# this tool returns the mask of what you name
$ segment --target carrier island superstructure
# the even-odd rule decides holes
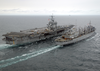
[[[5,44],[15,44],[13,45],[17,44],[19,45],[22,44],[29,43],[42,40],[52,37],[61,35],[62,34],[69,29],[70,29],[75,25],[71,25],[59,26],[58,27],[57,22],[55,22],[53,16],[51,16],[51,18],[48,24],[47,23],[47,27],[37,28],[26,30],[22,30],[19,32],[12,32],[2,35],[4,36],[3,40],[7,43]]]

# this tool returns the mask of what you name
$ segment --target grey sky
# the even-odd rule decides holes
[[[100,15],[100,0],[0,0],[0,14],[3,15],[8,15],[6,14],[11,15],[21,15],[19,14],[24,15],[51,15],[52,13],[56,15]]]

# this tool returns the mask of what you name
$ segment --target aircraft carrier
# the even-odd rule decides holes
[[[64,32],[68,30],[69,29],[70,29],[75,25],[70,25],[58,26],[56,21],[55,23],[53,16],[51,16],[49,23],[48,22],[47,27],[37,28],[26,30],[22,30],[19,32],[12,32],[4,34],[3,33],[4,38],[3,39],[6,43],[7,44],[18,45],[22,44],[29,43],[42,40],[47,39],[51,37],[58,36],[64,34]]]

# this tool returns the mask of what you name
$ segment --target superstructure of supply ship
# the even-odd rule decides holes
[[[74,43],[75,43],[84,39],[94,36],[96,34],[95,29],[96,28],[92,26],[90,22],[89,26],[83,28],[79,28],[79,29],[75,26],[67,31],[66,33],[61,36],[56,38],[55,41],[57,45],[63,45],[61,46],[65,45],[68,45]]]
[[[22,44],[29,43],[42,40],[52,37],[61,35],[62,34],[69,29],[70,29],[75,25],[71,25],[59,26],[58,27],[57,22],[55,22],[53,16],[51,16],[51,18],[48,24],[47,23],[47,27],[37,28],[27,30],[23,30],[19,32],[12,32],[2,35],[4,36],[3,40],[7,43],[5,44],[11,44],[18,45]]]

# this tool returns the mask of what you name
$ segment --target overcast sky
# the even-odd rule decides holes
[[[55,15],[100,15],[100,0],[0,0],[0,15],[51,15],[53,13]]]

